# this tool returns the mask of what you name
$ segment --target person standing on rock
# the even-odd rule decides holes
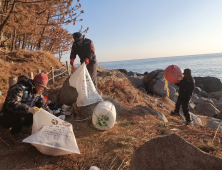
[[[82,64],[84,61],[87,66],[88,71],[95,86],[96,89],[97,87],[97,62],[96,58],[94,45],[92,41],[92,40],[85,38],[84,37],[80,32],[75,32],[73,35],[74,40],[71,51],[70,58],[70,63],[73,68],[74,68],[74,61],[77,55],[79,56],[81,64]]]
[[[18,78],[18,82],[14,85],[10,87],[8,91],[7,96],[3,105],[3,107],[0,113],[0,125],[5,128],[11,128],[10,133],[13,135],[15,140],[19,140],[22,137],[20,133],[22,129],[23,126],[31,126],[33,123],[33,114],[34,114],[39,111],[38,108],[42,108],[49,112],[51,111],[47,105],[46,101],[41,93],[45,89],[48,82],[48,78],[46,74],[42,73],[35,75],[34,80],[32,80],[25,76],[21,76]]]
[[[185,76],[176,78],[181,81],[175,85],[178,85],[179,87],[179,95],[176,103],[175,110],[170,113],[173,115],[179,115],[180,106],[182,105],[182,109],[184,113],[184,115],[186,119],[186,125],[190,124],[191,122],[189,111],[189,109],[188,105],[195,87],[195,81],[193,77],[191,75],[191,70],[189,69],[185,69],[183,75]]]

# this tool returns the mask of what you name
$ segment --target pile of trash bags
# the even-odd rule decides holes
[[[46,101],[52,113],[50,113],[41,108],[37,113],[33,115],[33,119],[32,134],[28,137],[23,140],[23,142],[30,143],[38,149],[43,154],[56,156],[70,154],[75,153],[80,154],[76,141],[72,126],[73,125],[65,121],[65,116],[69,116],[71,114],[70,110],[70,106],[63,104],[62,108],[58,108],[45,96]],[[77,102],[76,100],[77,107],[82,107],[97,103],[92,114],[92,122],[95,127],[100,130],[107,130],[113,127],[116,121],[116,111],[115,107],[112,103],[108,101],[104,101],[97,91],[93,83],[86,67],[85,63],[84,63],[70,76],[69,81],[70,86],[74,87],[78,93]]]

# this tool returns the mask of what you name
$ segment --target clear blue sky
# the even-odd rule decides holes
[[[82,24],[84,28],[90,27],[86,37],[93,40],[95,46],[96,54],[98,62],[125,60],[148,58],[163,57],[189,55],[197,54],[218,53],[222,52],[222,0],[136,0],[79,0],[85,13],[80,17],[84,21],[78,22],[75,26],[69,25],[68,30],[72,33],[78,31]],[[63,61],[69,60],[70,51],[67,54],[63,56]],[[78,57],[77,57],[76,63],[80,62]]]

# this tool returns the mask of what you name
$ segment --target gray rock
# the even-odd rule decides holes
[[[183,139],[183,138],[176,134],[171,134],[169,135],[152,139],[144,144],[138,147],[134,152],[132,156],[131,161],[130,169],[133,170],[177,170],[216,170],[222,169],[222,159],[206,153],[195,147]]]
[[[201,88],[208,93],[213,92],[215,92],[220,91],[221,83],[220,79],[213,77],[194,77],[195,81],[197,86]],[[197,85],[202,84],[203,86],[203,88]]]
[[[137,88],[144,93],[147,94],[147,90],[146,92],[145,88],[141,87]]]
[[[213,117],[214,117],[221,112],[215,107],[215,106],[210,103],[204,102],[205,103],[201,103],[197,105],[196,106],[196,110],[197,110],[201,113],[206,116]]]
[[[145,86],[142,80],[138,78],[132,77],[127,77],[134,87],[139,88],[140,87],[145,88]]]
[[[204,97],[208,97],[208,95],[205,91],[198,87],[195,87],[194,92],[195,93],[199,95]]]
[[[122,73],[126,74],[127,73],[129,72],[125,69],[116,69]]]
[[[191,100],[196,100],[200,98],[195,94],[193,94],[191,98]]]
[[[153,88],[153,93],[160,96],[165,97],[167,95],[167,91],[165,89],[164,91],[165,82],[161,80],[157,80],[157,81]],[[176,92],[176,90],[172,87],[169,85],[168,84],[169,92],[169,97],[171,100],[174,96]]]
[[[142,80],[143,80],[145,86],[147,87],[148,85],[151,81],[152,80],[157,76],[159,72],[163,72],[165,70],[162,70],[158,69],[160,70],[155,70],[151,72],[144,76]]]
[[[189,112],[190,114],[191,123],[194,125],[198,125],[202,126],[203,125],[201,119],[197,116],[191,112]],[[182,110],[179,111],[181,112],[179,112],[181,116],[182,116],[184,120],[186,120],[184,116],[184,114]]]
[[[221,98],[222,98],[222,91],[216,91],[218,92],[214,92],[208,93],[208,97],[210,98],[214,98],[218,100]]]
[[[169,122],[168,121],[164,114],[153,109],[145,106],[140,105],[141,107],[142,108],[149,111],[151,114],[158,116],[159,119],[165,122]]]
[[[217,130],[219,125],[220,125],[219,130],[222,130],[222,123],[218,121],[214,120],[210,121],[204,126],[207,128],[214,129],[212,130]]]
[[[173,97],[172,100],[176,103],[179,95],[178,92],[176,92]]]
[[[126,73],[126,77],[127,76],[137,77],[137,76],[134,72],[130,71],[131,72]]]
[[[81,115],[87,117],[92,116],[93,112],[95,108],[99,102],[89,105],[80,107],[77,107],[76,102],[72,104],[72,109],[74,110],[70,110],[73,112],[77,114],[75,115]],[[109,101],[114,105],[116,110],[116,114],[120,114],[124,111],[126,110],[117,102],[112,98],[110,97],[103,97],[104,102],[105,101]]]
[[[117,115],[118,114],[120,114],[124,111],[126,110],[119,104],[119,103],[115,101],[116,100],[110,97],[102,97],[104,101],[108,101],[112,103],[115,107]]]
[[[69,105],[67,106],[71,106],[74,102],[76,102],[78,95],[78,93],[75,88],[70,86],[69,83],[69,81],[70,75],[64,82],[61,89],[60,88],[58,105],[59,106],[61,107],[63,104]]]

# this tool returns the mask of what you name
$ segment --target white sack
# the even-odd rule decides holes
[[[107,130],[113,127],[116,122],[116,111],[115,107],[111,102],[107,101],[102,101],[96,106],[93,112],[92,118],[92,122],[95,127],[100,130]]]
[[[71,124],[62,120],[51,114],[43,109],[40,110],[40,111],[33,115],[32,135],[24,139],[22,142],[30,143],[34,146],[42,153],[47,155],[51,155],[55,156],[76,153],[80,154],[80,152],[77,145],[72,126]]]
[[[99,95],[93,83],[86,67],[85,63],[83,63],[70,77],[69,82],[70,86],[75,87],[78,93],[77,101],[77,105],[78,107],[85,106],[95,103],[99,101],[103,101],[102,97]]]

